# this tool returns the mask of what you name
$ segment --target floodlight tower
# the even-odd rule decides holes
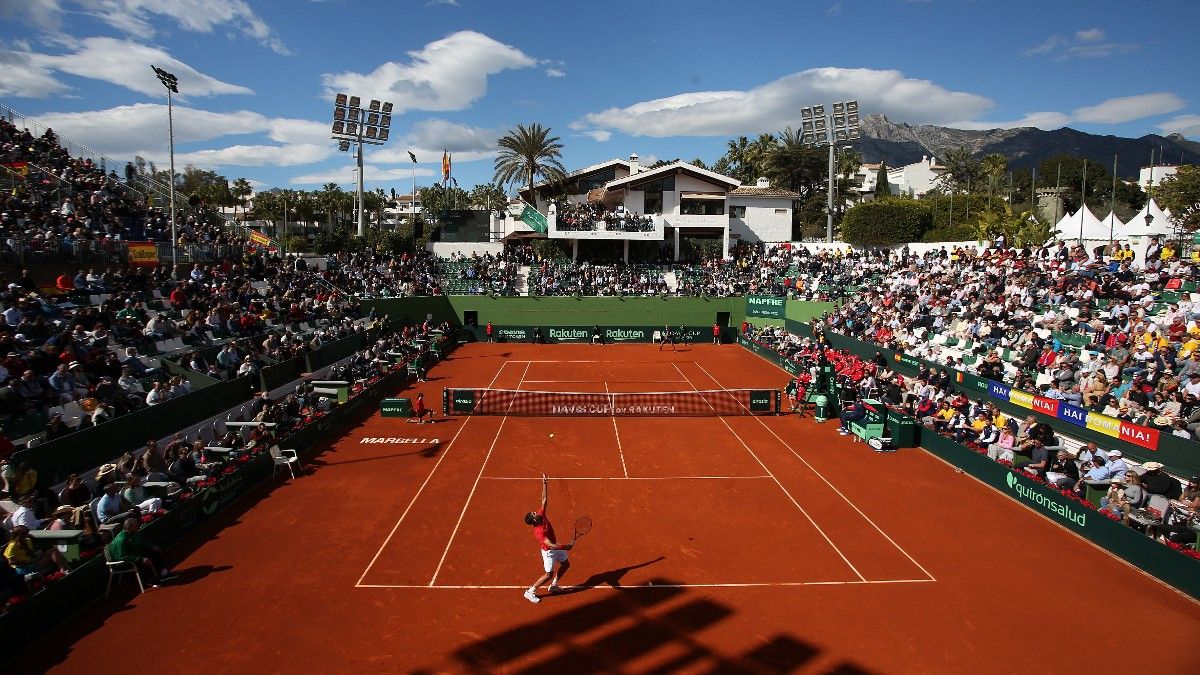
[[[344,151],[348,150],[351,143],[357,143],[357,198],[358,202],[357,225],[357,234],[361,237],[366,235],[364,194],[363,144],[383,145],[389,137],[393,104],[372,99],[366,109],[361,108],[361,98],[340,93],[335,96],[332,130],[332,139],[339,142],[339,150]]]
[[[170,169],[169,192],[169,200],[171,231],[172,273],[177,263],[176,251],[178,240],[176,225],[174,144],[173,137],[173,108],[172,93],[179,93],[177,76],[153,65],[152,69],[167,91],[168,107],[169,137]]]
[[[833,218],[834,206],[833,202],[835,179],[835,146],[845,143],[849,143],[860,138],[861,132],[858,102],[853,100],[834,103],[832,107],[832,115],[826,115],[824,105],[802,107],[801,140],[802,144],[811,147],[829,146],[828,163],[827,230],[827,242],[833,242]]]

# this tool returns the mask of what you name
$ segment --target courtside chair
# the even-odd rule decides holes
[[[297,451],[293,449],[281,449],[277,444],[270,447],[269,452],[273,460],[273,477],[279,466],[286,466],[291,474],[292,478],[296,478],[295,469],[300,466],[300,461]]]
[[[145,587],[136,563],[129,561],[113,561],[106,545],[104,551],[106,566],[109,576],[105,597],[108,597],[112,587],[114,579],[124,575],[133,574],[138,584],[141,593],[145,593]]]

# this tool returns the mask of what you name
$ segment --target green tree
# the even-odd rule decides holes
[[[535,178],[540,177],[551,182],[560,181],[567,175],[561,162],[562,144],[559,137],[550,135],[550,128],[534,123],[528,126],[519,125],[498,140],[499,153],[494,162],[494,181],[502,185],[510,185],[523,182],[531,194]]]
[[[1189,165],[1179,166],[1176,174],[1167,177],[1152,190],[1157,203],[1163,208],[1171,211],[1171,218],[1177,227],[1189,232],[1193,232],[1200,228],[1200,167]]]
[[[446,187],[439,183],[419,189],[418,193],[420,202],[424,211],[431,214],[440,214],[455,208],[468,208],[470,201],[470,197],[466,191],[456,187]]]
[[[339,213],[343,206],[347,196],[336,183],[326,183],[316,195],[316,205],[319,211],[325,214],[327,223],[331,229],[334,225],[335,214]]]
[[[501,187],[493,183],[477,184],[470,192],[467,201],[469,208],[476,210],[502,211],[508,203],[508,197]]]
[[[989,196],[1000,193],[1004,179],[1008,169],[1008,160],[1005,155],[998,153],[993,153],[984,157],[980,162],[981,168],[987,183],[987,188]]]
[[[960,148],[948,151],[941,163],[947,168],[937,181],[940,188],[946,192],[965,192],[969,189],[981,189],[983,185],[984,171],[979,160],[974,159],[971,152],[965,148]]]
[[[875,199],[883,199],[892,195],[891,191],[888,173],[888,169],[884,160],[881,160],[877,176],[873,194]]]
[[[857,205],[848,210],[841,224],[841,239],[853,245],[875,246],[914,242],[919,241],[932,224],[931,210],[928,202],[906,199],[884,198]]]
[[[237,209],[240,205],[243,210],[243,220],[245,217],[245,203],[253,193],[253,189],[247,178],[241,177],[233,182],[230,186],[230,193],[234,200],[234,218],[237,219]]]

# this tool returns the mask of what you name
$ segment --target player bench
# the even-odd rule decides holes
[[[860,420],[849,422],[850,433],[859,440],[865,442],[869,442],[873,439],[885,438],[885,430],[886,408],[882,402],[875,400],[864,400],[863,402],[866,407],[866,417]]]

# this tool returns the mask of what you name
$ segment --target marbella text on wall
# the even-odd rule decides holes
[[[989,395],[997,399],[1009,402],[1017,406],[1059,419],[1070,424],[1088,429],[1151,450],[1158,450],[1160,432],[1156,429],[1134,424],[1097,412],[1088,410],[1059,400],[1047,398],[1012,388],[1002,383],[989,380]]]

